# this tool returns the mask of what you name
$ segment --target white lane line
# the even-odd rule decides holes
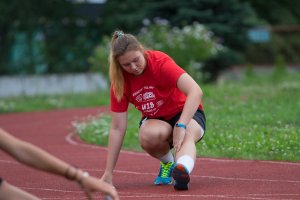
[[[274,193],[272,194],[246,194],[249,196],[299,196],[300,198],[300,193],[296,194],[290,194],[292,193],[286,194],[278,193]]]
[[[197,158],[197,160],[205,161],[218,162],[239,163],[243,163],[256,162],[269,164],[284,165],[289,165],[300,166],[300,162],[296,162],[280,161],[276,161],[258,160],[239,160],[231,159],[213,158],[205,158],[201,157],[203,158]],[[107,148],[105,147],[100,146],[92,145],[81,143],[76,142],[73,138],[74,137],[74,133],[69,133],[65,138],[65,140],[69,143],[73,145],[76,145],[87,148],[100,149],[106,151],[107,151]],[[135,155],[144,156],[149,156],[147,153],[143,152],[136,152],[124,150],[121,150],[122,153]]]
[[[275,182],[294,183],[300,183],[300,180],[288,180],[268,179],[260,179],[240,178],[225,177],[213,176],[208,176],[192,175],[192,177],[206,178],[215,179],[230,180],[230,181],[234,180],[241,181],[246,181],[267,182]],[[107,148],[105,147],[98,146],[79,143],[78,143],[72,139],[73,137],[73,133],[71,133],[67,135],[66,140],[71,144],[82,146],[89,148],[95,148],[107,151]],[[244,160],[228,160],[224,159],[204,158],[196,158],[202,160],[207,160],[215,162],[248,162],[250,161]],[[157,174],[151,173],[146,173],[129,171],[115,170],[114,171],[114,172],[121,173],[133,174],[138,175],[155,175]],[[300,163],[279,162],[269,161],[257,161],[258,162],[277,164],[279,164],[300,165]],[[126,151],[122,151],[122,153],[131,154],[136,155],[149,156],[149,155],[145,153]],[[103,171],[102,169],[98,170],[92,169],[86,169],[84,170],[91,171]],[[253,161],[253,162],[257,162],[255,161]]]
[[[269,179],[255,179],[245,178],[229,177],[211,176],[207,176],[195,175],[191,175],[191,177],[202,178],[217,179],[228,180],[233,181],[231,180],[238,181],[248,181],[265,182],[276,182],[293,183],[300,183],[300,181],[294,180],[287,180]],[[136,172],[120,170],[114,170],[114,172],[119,173],[131,174],[140,175],[153,175],[153,176],[157,175],[156,173],[152,173]]]
[[[69,133],[65,138],[66,141],[72,145],[76,145],[82,147],[94,149],[99,149],[105,151],[107,151],[107,148],[105,147],[94,145],[89,144],[79,143],[73,139],[74,135],[73,133]],[[132,155],[146,156],[149,157],[149,155],[143,152],[136,152],[124,150],[121,150],[122,153],[124,153]]]
[[[122,198],[157,198],[176,197],[180,197],[185,198],[183,197],[198,198],[215,198],[246,199],[257,199],[257,200],[261,199],[263,200],[272,199],[275,197],[285,197],[285,200],[287,200],[291,198],[295,198],[295,196],[300,196],[300,194],[269,194],[250,194],[244,195],[216,194],[211,194],[207,195],[203,194],[181,194],[177,193],[171,194],[162,194],[144,193],[137,193],[133,195],[129,192],[118,192],[121,199]],[[22,189],[29,190],[37,190],[48,191],[66,193],[79,193],[84,195],[83,191],[66,190],[47,188],[22,187],[21,186]],[[61,198],[52,197],[48,197],[50,198],[41,198],[44,199],[73,199],[75,198],[69,197]],[[77,196],[76,199],[85,199],[85,197],[81,198]],[[97,194],[93,196],[96,197],[100,197]]]
[[[270,179],[255,179],[246,178],[230,177],[212,176],[195,175],[191,175],[191,177],[199,178],[218,179],[234,181],[246,181],[265,182],[274,182],[293,183],[300,183],[300,180],[288,180]],[[128,174],[139,175],[145,176],[146,175],[156,176],[158,174],[156,173],[138,172],[134,171],[118,170],[114,170],[114,173]],[[104,172],[104,170],[102,169],[84,169],[82,170],[89,171],[100,172]]]
[[[173,199],[174,198],[179,198],[177,197],[185,198],[183,197],[190,198],[195,198],[199,199],[208,198],[214,199],[218,198],[231,199],[241,199],[258,200],[274,200],[274,195],[272,198],[268,197],[252,197],[246,196],[240,195],[242,196],[236,195],[222,195],[218,194],[204,195],[199,194],[195,195],[188,195],[172,194],[174,195],[166,194],[145,194],[143,195],[119,195],[121,199],[122,198],[168,198],[168,197]],[[281,200],[295,200],[292,195],[291,197],[283,199],[281,197]]]
[[[0,163],[7,164],[21,165],[20,164],[20,163],[14,161],[8,160],[2,160],[1,158]]]
[[[199,178],[218,179],[224,180],[228,180],[233,181],[231,180],[238,181],[246,181],[265,182],[275,182],[292,183],[300,183],[300,181],[296,180],[270,179],[259,179],[253,178],[255,179],[246,178],[230,177],[212,176],[191,175],[191,177]],[[134,171],[118,170],[114,170],[115,173],[131,174],[138,175],[148,175],[155,176],[158,174],[154,173],[138,172]],[[20,163],[8,160],[0,160],[0,163],[7,164],[20,165]],[[88,171],[101,172],[105,171],[102,169],[82,169]]]
[[[38,190],[47,191],[56,192],[71,193],[82,193],[82,191],[78,190],[70,190],[56,189],[50,188],[34,187],[21,187],[20,185],[20,188],[27,190]]]

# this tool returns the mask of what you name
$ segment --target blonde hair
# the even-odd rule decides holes
[[[115,31],[112,36],[111,44],[111,48],[109,58],[109,77],[112,84],[114,93],[118,101],[122,99],[124,92],[124,83],[123,70],[117,59],[118,59],[118,57],[122,55],[128,51],[139,50],[143,52],[144,52],[144,48],[141,44],[136,38],[136,37],[130,34],[126,34],[122,31]]]

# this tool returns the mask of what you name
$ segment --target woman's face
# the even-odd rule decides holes
[[[133,75],[137,76],[142,74],[146,66],[146,60],[143,53],[141,51],[137,50],[132,50],[134,51],[129,51],[118,57],[117,59],[119,62],[122,68],[127,72]]]

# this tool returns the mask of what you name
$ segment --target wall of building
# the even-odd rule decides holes
[[[108,89],[108,83],[106,79],[100,74],[92,73],[82,74],[52,75],[44,75],[22,76],[0,76],[0,97],[10,97],[24,95],[28,96],[39,95],[48,95],[70,93],[74,93],[91,92],[99,90],[103,90]]]

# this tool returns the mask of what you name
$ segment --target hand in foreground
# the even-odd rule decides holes
[[[87,172],[84,172],[80,171],[79,173],[79,177],[78,182],[81,187],[87,196],[89,200],[93,199],[92,198],[92,192],[101,192],[105,194],[107,196],[112,197],[109,199],[115,200],[119,200],[119,197],[117,192],[115,188],[110,184],[91,176],[89,176]]]

